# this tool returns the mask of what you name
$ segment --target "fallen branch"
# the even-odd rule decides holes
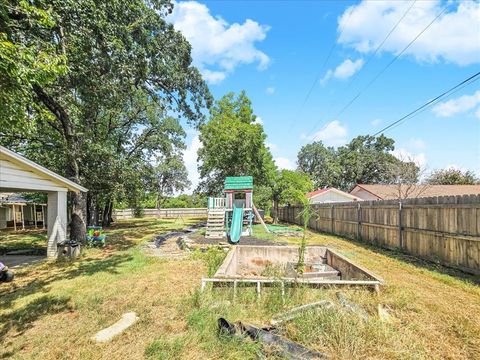
[[[218,318],[218,329],[220,334],[238,336],[247,336],[256,341],[261,342],[264,346],[274,348],[278,354],[278,355],[288,359],[295,360],[329,359],[330,357],[326,354],[311,350],[299,344],[289,340],[281,336],[272,333],[266,330],[238,322],[234,324],[229,322],[223,318]]]
[[[276,318],[273,318],[270,322],[272,326],[276,326],[282,323],[291,321],[298,317],[306,311],[313,310],[320,307],[327,309],[331,309],[335,305],[330,301],[326,300],[322,300],[317,302],[307,304],[296,307],[281,315]]]

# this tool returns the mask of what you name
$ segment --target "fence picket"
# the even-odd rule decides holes
[[[359,239],[387,248],[400,248],[407,252],[420,257],[436,261],[449,266],[453,266],[472,273],[480,274],[480,194],[471,196],[451,196],[428,198],[405,199],[400,206],[398,201],[371,201],[329,204],[319,204],[314,207],[314,216],[316,220],[309,224],[313,229]],[[279,208],[278,215],[280,220],[298,224],[302,221],[296,217],[302,208],[291,206],[287,208]]]

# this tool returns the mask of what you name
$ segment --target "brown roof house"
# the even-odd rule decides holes
[[[407,184],[398,185],[396,184],[388,185],[372,184],[374,185],[364,184],[358,184],[351,190],[350,194],[358,197],[363,200],[388,200],[412,198],[448,196],[467,195],[480,195],[480,185],[440,185],[418,184],[411,185]]]

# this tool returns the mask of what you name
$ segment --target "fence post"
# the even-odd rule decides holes
[[[402,226],[402,203],[400,199],[399,203],[398,214],[398,231],[399,245],[400,249],[403,249],[404,247],[403,239]]]
[[[335,234],[334,221],[334,205],[332,205],[331,208],[330,219],[331,217],[331,233]]]
[[[357,204],[357,239],[361,239],[361,204],[359,201]]]

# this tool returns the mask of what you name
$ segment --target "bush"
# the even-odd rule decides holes
[[[144,215],[144,209],[137,207],[133,209],[134,217],[137,218],[142,218]]]

